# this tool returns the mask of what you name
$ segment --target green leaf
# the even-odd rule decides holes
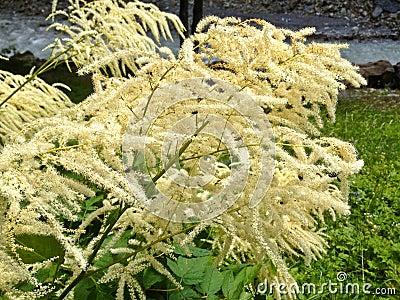
[[[69,139],[66,144],[66,146],[74,146],[79,144],[79,143],[78,139]]]
[[[56,274],[58,268],[58,264],[53,262],[53,263],[50,264],[50,266],[45,267],[38,270],[35,277],[41,282],[51,282],[54,277]]]
[[[224,277],[223,280],[222,287],[223,295],[227,298],[229,299],[229,294],[230,288],[232,285],[234,281],[234,276],[232,271],[231,270],[227,270],[222,273]]]
[[[270,262],[271,269],[272,271],[272,275],[275,275],[273,276],[277,275],[277,268],[273,262],[271,260]]]
[[[112,294],[116,287],[110,287],[110,284],[97,284],[99,277],[90,276],[92,277],[86,277],[81,280],[76,286],[74,290],[74,300],[112,300],[116,298]]]
[[[120,209],[116,209],[110,212],[107,220],[107,224],[114,224],[118,219],[120,215]]]
[[[206,295],[208,296],[204,299],[211,300],[220,300],[220,297],[216,295]]]
[[[149,267],[143,271],[143,277],[141,282],[144,289],[147,289],[151,287],[155,284],[164,280],[164,276],[154,270],[153,268]]]
[[[198,290],[202,293],[206,295],[212,295],[218,292],[221,288],[224,278],[223,274],[222,273],[218,271],[218,269],[208,266],[205,272],[203,280],[199,285]]]
[[[238,285],[242,285],[243,287],[253,281],[255,277],[260,269],[260,266],[250,266],[252,267],[247,267],[241,270],[235,278],[235,283]]]
[[[96,286],[94,282],[91,278],[87,277],[81,280],[76,286],[74,290],[74,300],[85,300],[90,298],[88,297],[91,297],[90,299],[96,300],[96,298],[92,298],[96,295]]]
[[[209,250],[200,248],[190,245],[188,245],[189,252],[195,257],[197,257],[210,256],[211,252]],[[175,247],[174,253],[178,254],[179,255],[184,256],[188,255],[186,253],[180,245],[175,243],[174,245]]]
[[[85,210],[94,210],[98,208],[97,206],[94,206],[95,203],[100,202],[104,199],[104,194],[99,194],[99,195],[92,197],[84,201],[82,205],[82,209]]]
[[[113,296],[113,292],[116,290],[116,286],[112,285],[109,283],[107,284],[98,284],[96,289],[96,293],[97,299],[102,300],[115,300],[115,296]],[[92,298],[87,299],[90,300],[92,300]],[[98,279],[95,281],[98,282]]]
[[[187,286],[185,286],[183,290],[181,290],[175,291],[170,294],[168,298],[170,300],[187,300],[202,299],[201,295],[194,291],[194,290]]]
[[[250,293],[243,291],[242,291],[239,297],[239,300],[249,300],[253,299],[253,295]]]
[[[116,254],[112,254],[109,250],[108,252],[100,257],[101,258],[94,261],[94,265],[96,268],[100,268],[105,266],[111,263],[117,259],[122,257],[126,255],[122,253]],[[125,231],[121,236],[115,243],[112,248],[112,249],[129,247],[128,241],[132,236],[131,232],[129,231]],[[108,237],[107,237],[102,245],[101,249],[105,248],[112,239],[114,237],[110,236]]]
[[[205,268],[208,262],[208,257],[190,258],[185,258],[179,255],[177,262],[167,259],[167,264],[168,266],[174,274],[182,279],[184,283],[188,284],[188,285],[200,283],[203,280]]]
[[[15,236],[16,242],[21,245],[28,248],[33,249],[32,251],[21,249],[17,249],[18,254],[24,263],[34,263],[39,262],[58,256],[61,263],[64,259],[65,251],[61,244],[57,241],[55,237],[51,236],[40,235],[34,234],[21,234]]]
[[[234,275],[236,275],[243,269],[247,267],[252,266],[252,264],[248,263],[244,263],[246,264],[233,264],[226,266],[225,270],[230,270],[232,271]]]
[[[229,270],[225,275],[224,273],[224,278],[222,286],[222,290],[225,297],[229,299],[239,299],[244,289],[245,285],[246,285],[253,281],[261,266],[250,266],[243,268],[234,278],[233,272]]]

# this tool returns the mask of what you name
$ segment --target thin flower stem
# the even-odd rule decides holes
[[[89,257],[87,262],[88,262],[87,268],[92,263],[97,254],[106,238],[113,228],[118,221],[120,217],[129,207],[127,206],[126,205],[123,209],[120,205],[120,210],[118,214],[118,216],[115,220],[111,222],[102,235],[100,239],[96,244],[93,251]],[[78,276],[67,286],[59,297],[58,300],[60,300],[64,299],[73,288],[84,278],[91,275],[85,270],[82,270]]]
[[[158,81],[157,85],[153,88],[152,89],[151,93],[146,104],[145,108],[144,109],[143,116],[144,118],[146,114],[151,100],[156,90],[159,86],[159,82],[160,82],[166,77],[169,72],[175,68],[175,65],[173,65],[167,69],[162,75]]]
[[[73,47],[72,46],[50,59],[49,59],[42,65],[33,73],[19,86],[9,95],[0,103],[0,107],[1,107],[9,100],[19,91],[26,85],[32,81],[38,76],[49,70],[50,68],[55,67],[60,63],[67,61],[65,60],[58,61],[57,59],[63,55],[69,52]]]
[[[229,153],[228,149],[219,149],[221,150],[216,150],[212,152],[200,154],[199,155],[186,158],[181,159],[178,161],[185,161],[194,159],[198,159],[204,156],[217,154],[218,153],[222,153],[227,152]],[[238,147],[238,149],[242,148],[257,147],[261,145],[262,144],[249,144],[247,145]]]
[[[169,168],[175,163],[179,160],[179,158],[189,146],[192,142],[193,141],[193,137],[196,137],[201,131],[209,122],[210,121],[206,121],[197,129],[190,139],[183,143],[179,150],[177,154],[173,156],[163,169],[158,172],[152,179],[153,182],[155,182],[164,175]]]

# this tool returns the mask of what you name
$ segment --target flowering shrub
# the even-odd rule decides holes
[[[251,262],[258,266],[255,270],[260,281],[289,284],[294,282],[285,263],[286,255],[298,255],[307,263],[325,253],[324,232],[315,229],[317,224],[324,221],[324,214],[349,214],[347,178],[363,166],[351,144],[333,138],[320,136],[319,130],[323,125],[322,111],[326,109],[329,117],[334,120],[338,90],[345,88],[344,81],[357,87],[364,82],[353,65],[340,57],[340,45],[305,41],[314,29],[308,28],[296,32],[277,28],[266,21],[208,17],[199,22],[196,34],[185,40],[177,57],[167,48],[160,47],[147,36],[147,28],[156,39],[161,35],[169,36],[168,19],[179,33],[184,29],[176,16],[159,11],[155,6],[134,1],[127,4],[116,0],[72,1],[69,10],[65,24],[56,23],[52,26],[68,36],[55,41],[53,55],[77,64],[81,74],[92,73],[95,92],[80,104],[72,106],[66,96],[49,88],[42,81],[23,88],[6,103],[11,107],[23,106],[23,113],[30,113],[34,104],[41,103],[48,114],[30,114],[37,119],[25,118],[26,124],[10,126],[16,116],[2,107],[0,113],[8,116],[8,123],[0,121],[0,131],[6,141],[0,155],[0,225],[0,292],[7,298],[38,298],[55,294],[60,298],[78,296],[81,282],[94,275],[101,285],[111,286],[114,297],[122,299],[129,294],[132,299],[146,299],[142,277],[153,269],[180,289],[185,283],[177,280],[171,272],[175,265],[177,247],[189,256],[194,239],[205,230],[210,234],[203,241],[209,244],[210,259],[215,267],[234,262]],[[155,191],[143,177],[143,165],[153,181],[152,187],[181,203],[207,201],[229,184],[235,169],[235,157],[225,141],[206,131],[207,119],[203,116],[217,116],[222,132],[229,129],[237,134],[234,138],[248,151],[248,166],[243,189],[235,194],[226,191],[227,198],[235,197],[226,210],[211,218],[182,223],[156,216],[142,204],[152,200]],[[165,107],[158,91],[193,78],[228,83],[249,96],[259,105],[244,117],[230,106],[215,99],[190,99]],[[257,185],[263,174],[263,150],[270,144],[258,138],[250,117],[259,118],[268,118],[274,140],[273,173],[269,187]],[[171,136],[183,142],[174,149],[171,164],[161,164],[166,139],[173,125],[187,118],[200,124],[189,133]],[[124,148],[135,153],[131,162],[132,172],[123,161],[123,141],[133,121],[152,123],[145,135],[130,135],[131,140],[141,144],[146,137],[146,149]],[[170,177],[183,174],[187,177],[204,175],[204,170],[195,163],[207,156],[216,166],[207,183],[195,187],[177,185]],[[44,91],[54,101],[64,101],[66,108],[52,117],[53,105],[38,91]],[[13,90],[3,88],[14,74],[1,77],[2,97]],[[36,101],[21,102],[27,93]],[[152,110],[159,112],[152,120],[147,120]]]

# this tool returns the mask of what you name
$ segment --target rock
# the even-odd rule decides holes
[[[397,63],[397,64],[393,66],[394,70],[395,70],[395,74],[394,75],[392,88],[400,89],[400,62]]]
[[[298,4],[296,0],[290,0],[289,3],[289,8],[291,11],[297,8]]]
[[[380,61],[365,63],[367,64],[360,64],[359,66],[360,70],[360,74],[367,80],[367,86],[371,88],[383,88],[387,86],[394,88],[395,83],[394,80],[396,74],[395,69],[389,61],[383,60],[378,60]]]
[[[315,11],[315,7],[314,5],[311,5],[304,7],[304,12],[309,14],[313,14]]]
[[[394,12],[400,11],[400,3],[396,1],[390,0],[375,0],[375,5],[382,7],[383,10],[392,13],[396,13]]]
[[[9,58],[9,60],[1,60],[0,63],[0,69],[11,72],[16,74],[27,75],[32,68],[32,67],[36,67],[36,68],[43,64],[46,61],[40,59],[36,57],[29,51],[25,51],[24,53],[20,53],[18,52]]]
[[[383,10],[380,6],[376,6],[373,12],[372,13],[372,17],[375,18],[379,17],[383,11]]]

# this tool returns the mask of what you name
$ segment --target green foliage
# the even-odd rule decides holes
[[[149,299],[208,299],[212,300],[223,299],[253,299],[255,295],[249,292],[247,288],[249,284],[254,284],[260,266],[256,266],[249,264],[233,264],[223,267],[217,268],[213,266],[213,259],[210,251],[203,248],[192,246],[188,247],[190,253],[185,253],[181,247],[177,246],[174,252],[179,255],[176,261],[167,258],[165,261],[168,267],[176,277],[178,281],[182,283],[183,289],[177,289],[169,282],[167,278],[154,271],[151,267],[142,272],[140,282],[146,293]]]
[[[24,263],[32,263],[39,262],[58,256],[58,261],[62,262],[64,258],[65,251],[58,241],[52,236],[47,236],[31,234],[23,234],[15,236],[15,239],[18,245],[25,247],[16,250],[19,256]]]
[[[244,287],[249,284],[252,283],[258,272],[260,268],[259,266],[251,266],[245,265],[247,266],[237,266],[241,269],[236,275],[233,270],[228,270],[224,272],[224,278],[222,286],[222,290],[224,295],[227,299],[251,299],[251,294],[245,291]]]
[[[87,277],[80,281],[75,288],[75,295],[74,299],[79,300],[112,300],[116,298],[113,294],[115,287],[108,284],[98,284],[99,276],[90,276],[92,277]]]
[[[205,267],[209,257],[189,258],[185,258],[180,256],[176,263],[168,259],[168,263],[167,264],[174,274],[178,276],[182,281],[184,283],[188,285],[197,284],[201,282],[204,276],[205,271]]]

